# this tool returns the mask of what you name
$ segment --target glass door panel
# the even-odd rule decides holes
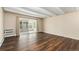
[[[26,20],[28,19],[21,19],[20,24],[20,33],[30,33],[37,32],[37,20],[30,19]]]

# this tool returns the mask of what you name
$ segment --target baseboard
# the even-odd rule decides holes
[[[50,33],[46,32],[43,33],[45,33],[58,36],[71,39],[79,40],[79,39],[67,36],[55,34]]]
[[[46,33],[44,32],[37,32],[40,33]]]

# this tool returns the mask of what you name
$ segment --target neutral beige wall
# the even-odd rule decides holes
[[[38,21],[37,19],[37,28],[38,32],[43,32],[43,19],[39,19]]]
[[[75,39],[79,39],[79,12],[73,12],[75,13],[71,13],[59,16],[53,17],[51,17],[44,19],[44,32],[47,32],[48,33],[57,35],[71,38]]]
[[[3,30],[3,10],[0,6],[0,46],[1,46],[4,40],[3,37],[4,39]]]
[[[21,17],[28,18],[30,19],[31,17],[28,17],[23,15],[19,15],[14,13],[6,12],[4,13],[4,29],[14,29],[14,33],[13,36],[16,35],[16,30],[18,34],[18,30],[15,29],[18,29],[18,27],[16,27],[16,22],[18,23],[18,21],[15,20],[19,20],[19,17],[21,18]],[[41,20],[37,18],[32,18],[32,19],[37,19],[38,20],[38,32],[42,31],[41,23],[42,24]],[[19,35],[17,34],[17,35]]]
[[[13,35],[16,35],[16,15],[14,14],[8,13],[4,13],[4,30],[9,29],[13,29],[14,33],[13,31]]]

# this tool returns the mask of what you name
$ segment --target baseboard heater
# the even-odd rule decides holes
[[[14,29],[6,29],[5,31],[4,29],[4,33],[5,35],[3,36],[8,37],[16,35],[14,34],[14,32],[15,34]]]

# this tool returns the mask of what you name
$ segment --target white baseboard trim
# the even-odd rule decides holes
[[[48,32],[44,32],[52,35],[55,35],[63,37],[72,39],[79,40],[78,38],[68,36],[57,34],[50,33]]]

